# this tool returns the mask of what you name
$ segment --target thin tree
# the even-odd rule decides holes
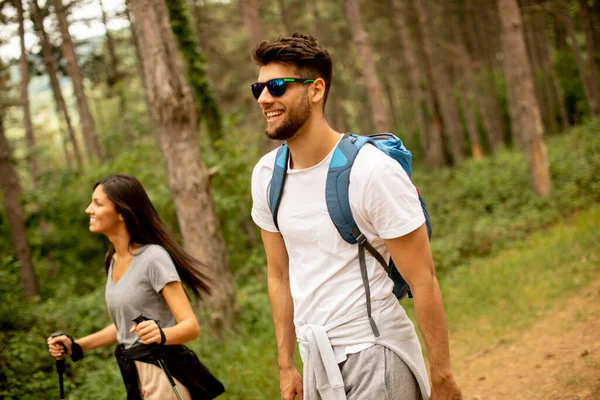
[[[260,5],[259,0],[240,0],[240,4],[244,23],[249,34],[252,44],[255,45],[264,40],[265,38],[264,28],[260,19]]]
[[[146,94],[154,127],[166,166],[168,182],[174,200],[185,249],[208,266],[207,273],[211,279],[212,295],[202,303],[210,323],[217,329],[229,329],[235,326],[239,315],[232,275],[229,269],[227,253],[221,228],[214,204],[208,171],[202,160],[200,148],[197,138],[197,112],[192,91],[187,79],[170,23],[167,8],[163,0],[128,0],[142,56],[146,87]]]
[[[119,83],[124,78],[125,74],[120,71],[119,67],[120,61],[115,48],[115,41],[111,32],[108,26],[108,17],[104,7],[103,0],[99,0],[102,21],[105,31],[106,54],[107,72],[107,83],[109,88],[112,93],[116,92],[119,97],[120,106],[119,108],[121,115],[124,115],[127,110],[127,98],[125,94],[124,89]],[[96,107],[98,117],[102,119],[101,126],[104,125],[100,108]],[[96,102],[94,98],[91,101]]]
[[[366,87],[376,132],[389,132],[392,127],[388,109],[386,105],[383,101],[384,93],[379,76],[376,69],[373,51],[366,31],[363,26],[360,8],[358,0],[346,0],[346,11],[348,22],[351,27],[352,36],[358,53],[363,77]]]
[[[90,111],[84,87],[82,74],[75,55],[73,42],[70,33],[65,9],[62,4],[62,0],[52,0],[52,2],[62,37],[61,50],[65,58],[68,72],[72,80],[76,102],[80,117],[80,123],[89,159],[96,158],[103,161],[104,157],[96,133],[94,120]]]
[[[568,9],[562,3],[558,2],[555,11],[562,20],[566,28],[571,44],[579,73],[590,108],[594,115],[600,115],[600,94],[598,88],[596,69],[593,56],[588,55],[589,62],[586,65],[580,48],[574,24]],[[588,47],[588,52],[591,50]],[[586,43],[588,41],[586,36]]]
[[[20,265],[20,278],[25,298],[30,298],[39,294],[39,287],[33,266],[30,247],[28,242],[24,214],[20,201],[22,193],[18,174],[12,160],[12,150],[5,133],[4,123],[6,107],[12,103],[19,104],[17,101],[11,102],[9,97],[7,84],[8,80],[7,73],[1,59],[0,61],[0,172],[0,187],[3,197],[4,208],[8,217],[11,233],[11,237],[17,259]]]
[[[457,13],[451,13],[448,18],[451,28],[452,35],[451,38],[453,43],[446,44],[449,48],[448,54],[455,64],[456,75],[460,75],[461,79],[460,85],[461,93],[462,110],[466,120],[466,126],[470,144],[472,157],[476,160],[480,160],[483,158],[478,126],[477,117],[478,106],[476,96],[477,87],[473,69],[475,63],[468,51],[460,26],[460,21]]]
[[[393,12],[393,21],[396,32],[403,51],[401,53],[406,65],[408,79],[405,80],[409,95],[414,99],[413,103],[416,110],[416,114],[421,136],[422,143],[427,164],[434,167],[442,166],[446,164],[445,156],[443,146],[443,140],[442,127],[434,114],[432,118],[427,118],[426,109],[429,109],[431,114],[433,111],[433,99],[429,98],[430,93],[425,90],[426,83],[421,72],[422,69],[419,61],[418,52],[416,48],[417,43],[413,38],[408,23],[408,8],[405,0],[403,5],[402,0],[391,0],[391,4]]]
[[[498,18],[497,11],[489,16],[489,4],[477,2],[472,2],[469,7],[464,6],[465,23],[464,25],[466,42],[470,49],[474,59],[475,77],[477,85],[476,96],[482,116],[482,121],[492,153],[496,152],[504,146],[503,127],[500,103],[494,77],[494,66],[495,54],[501,50],[501,45],[497,47],[493,38],[500,35],[493,28],[497,25],[488,20],[492,17]]]
[[[498,0],[498,9],[503,28],[504,68],[507,86],[513,89],[508,91],[510,115],[514,134],[520,135],[526,149],[529,168],[531,185],[535,193],[540,196],[546,196],[551,191],[551,182],[545,144],[543,140],[544,131],[539,109],[534,92],[532,75],[527,53],[522,27],[521,17],[516,0]]]
[[[17,15],[19,27],[20,49],[20,58],[19,62],[20,70],[20,91],[21,103],[23,111],[23,118],[25,131],[25,135],[28,151],[28,159],[30,172],[35,183],[38,173],[38,166],[36,152],[36,143],[31,116],[28,90],[30,77],[28,55],[25,43],[24,10],[22,0],[14,0],[14,4],[17,10]]]
[[[76,164],[80,170],[83,166],[82,155],[80,149],[71,121],[70,115],[67,108],[58,79],[56,63],[53,56],[51,45],[43,24],[44,18],[43,13],[36,0],[29,0],[30,15],[34,25],[34,29],[38,37],[42,52],[42,56],[55,102],[58,114],[63,116],[66,127],[65,127],[67,134],[63,139],[63,145],[66,159],[69,166],[73,165],[67,143],[71,144]]]
[[[458,107],[454,95],[453,88],[446,64],[446,56],[439,57],[442,52],[436,49],[433,31],[438,31],[437,27],[434,28],[430,13],[430,5],[424,0],[416,0],[418,19],[421,31],[423,36],[424,52],[432,65],[429,85],[435,86],[435,91],[438,96],[440,114],[444,125],[444,131],[454,163],[459,163],[463,161],[465,157],[464,149],[465,145],[464,133],[459,118]]]

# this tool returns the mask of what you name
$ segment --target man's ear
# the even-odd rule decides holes
[[[312,88],[312,93],[311,100],[313,103],[317,103],[323,101],[325,93],[326,88],[326,84],[323,78],[318,78],[311,84]]]

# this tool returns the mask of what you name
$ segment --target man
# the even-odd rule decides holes
[[[358,154],[351,172],[349,192],[352,213],[360,229],[374,247],[387,259],[391,255],[399,271],[410,285],[417,319],[427,348],[430,363],[431,391],[419,342],[413,325],[392,293],[393,283],[377,260],[367,253],[367,267],[373,317],[381,335],[375,336],[369,323],[357,249],[343,240],[330,219],[325,198],[325,182],[333,151],[343,135],[332,129],[324,118],[324,107],[332,80],[332,62],[328,53],[312,36],[294,35],[260,43],[253,53],[254,62],[261,67],[257,82],[251,86],[267,122],[266,135],[271,139],[286,140],[290,153],[287,175],[275,223],[269,205],[269,189],[277,151],[268,152],[255,166],[252,177],[253,219],[260,227],[268,265],[268,288],[277,342],[281,397],[285,400],[300,399],[315,400],[434,399],[461,399],[460,390],[450,370],[448,338],[441,293],[435,276],[423,212],[414,187],[399,163],[373,146],[364,146]],[[304,365],[303,380],[293,363],[296,337]]]

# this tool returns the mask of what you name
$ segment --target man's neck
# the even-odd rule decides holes
[[[335,146],[339,140],[340,134],[330,127],[323,117],[317,119],[308,121],[296,134],[293,138],[287,141],[290,152],[290,168],[297,169],[304,169],[309,168],[317,164],[325,158]]]

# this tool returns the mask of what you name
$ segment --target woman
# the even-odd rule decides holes
[[[199,326],[182,284],[182,280],[197,297],[209,293],[206,275],[202,272],[204,266],[184,251],[168,232],[139,181],[134,177],[123,174],[115,174],[102,179],[95,184],[91,202],[85,211],[90,217],[90,232],[105,234],[112,244],[105,258],[107,277],[105,298],[113,323],[102,330],[75,340],[65,335],[48,339],[50,354],[58,359],[64,358],[66,352],[76,361],[82,358],[85,351],[118,343],[115,353],[127,388],[128,399],[175,399],[174,391],[165,374],[159,367],[159,359],[164,361],[174,378],[178,389],[184,399],[211,399],[223,392],[223,386],[199,362],[196,355],[181,344],[197,338]]]

